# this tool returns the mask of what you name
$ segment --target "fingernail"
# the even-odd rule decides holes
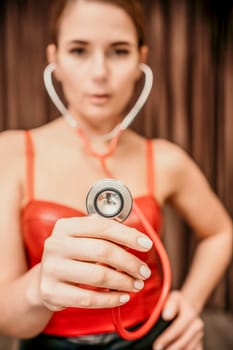
[[[144,284],[145,283],[141,280],[135,280],[134,285],[135,289],[141,290],[142,288],[143,290]]]
[[[151,271],[146,265],[142,265],[140,269],[140,274],[145,278],[149,278],[151,275]]]
[[[157,344],[154,348],[153,350],[163,350],[163,346],[161,344]]]
[[[166,319],[170,319],[174,317],[173,313],[174,315],[174,313],[172,309],[171,308],[167,308],[163,310],[162,314],[162,318]]]
[[[142,236],[138,238],[137,241],[140,246],[144,248],[149,249],[152,247],[153,243],[149,238],[145,237],[142,237]]]
[[[121,303],[125,303],[129,301],[130,300],[130,296],[128,294],[124,294],[120,296],[120,301]]]

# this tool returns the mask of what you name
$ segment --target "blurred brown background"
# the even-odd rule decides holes
[[[232,1],[191,0],[187,1],[179,0],[145,0],[150,50],[149,62],[155,74],[155,82],[150,99],[142,114],[135,123],[134,128],[144,135],[151,137],[164,137],[180,145],[195,159],[207,177],[212,187],[233,217],[233,90],[233,52]],[[58,114],[47,97],[42,83],[42,72],[46,64],[45,49],[48,39],[48,17],[49,1],[17,0],[1,0],[0,5],[0,130],[15,128],[30,128],[35,127],[55,118]],[[233,268],[232,264],[211,297],[203,316],[206,322],[206,330],[205,349],[210,350],[233,350],[233,316]],[[179,287],[188,269],[195,242],[186,225],[171,208],[165,208],[165,214],[167,221],[165,228],[165,242],[172,261],[174,287]],[[0,350],[17,349],[17,343],[3,336],[0,340]]]

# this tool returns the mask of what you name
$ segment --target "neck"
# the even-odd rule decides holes
[[[106,129],[102,129],[100,130],[89,126],[89,124],[83,124],[77,120],[77,125],[73,124],[72,127],[64,118],[60,118],[60,122],[62,122],[63,128],[65,123],[67,131],[73,131],[74,138],[74,141],[80,143],[80,147],[87,151],[87,150],[91,151],[88,153],[96,153],[100,155],[108,154],[114,143],[118,144],[118,140],[121,134],[119,132],[112,138],[105,139],[107,138],[102,137],[110,130]]]
[[[69,112],[70,114],[67,120],[69,124],[71,124],[76,128],[77,128],[81,129],[84,134],[85,132],[86,137],[97,142],[100,142],[104,140],[111,140],[112,137],[111,132],[121,123],[122,119],[122,117],[117,117],[109,119],[95,120],[87,118],[89,117],[80,116],[82,115],[77,116],[74,111],[73,112],[70,108]]]
[[[77,129],[77,132],[81,139],[82,139],[84,148],[87,153],[88,154],[95,157],[101,159],[104,163],[106,159],[106,158],[110,157],[115,151],[123,131],[119,131],[111,140],[107,141],[98,142],[91,140],[87,136],[81,129]]]

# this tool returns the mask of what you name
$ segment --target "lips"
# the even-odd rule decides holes
[[[95,104],[104,104],[109,101],[109,100],[111,96],[112,95],[103,93],[99,94],[93,94],[89,95],[89,97],[92,103]]]

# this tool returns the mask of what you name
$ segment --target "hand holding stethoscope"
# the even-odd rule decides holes
[[[169,260],[165,250],[161,242],[156,233],[145,217],[141,210],[136,205],[133,201],[130,191],[128,189],[121,181],[112,179],[105,179],[99,181],[92,187],[87,195],[86,204],[88,213],[92,214],[96,213],[104,217],[111,218],[116,220],[122,222],[128,217],[133,207],[138,217],[144,226],[147,234],[153,242],[160,259],[163,273],[163,282],[159,299],[151,313],[151,315],[144,325],[134,331],[129,331],[123,328],[122,325],[120,312],[120,308],[113,308],[112,313],[114,325],[118,333],[124,338],[128,340],[134,340],[142,337],[147,334],[159,318],[171,287],[171,273]]]
[[[38,287],[38,302],[53,312],[64,310],[68,308],[103,309],[108,309],[123,305],[130,300],[129,292],[138,293],[143,287],[143,281],[150,277],[151,272],[147,264],[128,249],[140,252],[147,252],[152,246],[151,240],[144,234],[116,221],[104,218],[99,215],[85,216],[79,217],[70,217],[58,219],[50,235],[46,240],[41,261]]]

